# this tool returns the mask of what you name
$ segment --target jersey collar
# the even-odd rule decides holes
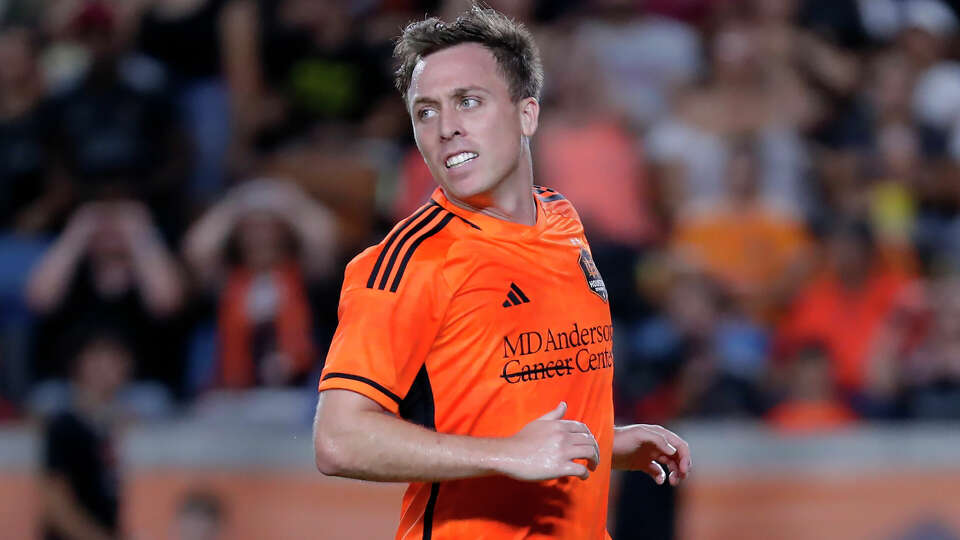
[[[541,201],[535,196],[531,187],[531,197],[536,205],[537,219],[536,223],[531,226],[496,218],[485,214],[467,209],[453,203],[446,197],[442,188],[437,187],[431,196],[431,200],[480,230],[484,232],[499,235],[516,235],[525,236],[537,234],[543,227],[546,221]]]

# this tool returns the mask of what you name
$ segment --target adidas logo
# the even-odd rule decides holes
[[[502,304],[504,308],[519,305],[523,303],[528,303],[531,301],[515,283],[510,283],[510,290],[507,294],[507,299]]]

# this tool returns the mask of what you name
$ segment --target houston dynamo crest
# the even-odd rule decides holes
[[[594,262],[590,253],[585,247],[581,246],[580,249],[579,264],[590,289],[601,298],[604,302],[608,302],[608,293],[603,280],[595,263]]]

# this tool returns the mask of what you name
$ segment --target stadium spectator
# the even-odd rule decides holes
[[[218,495],[213,492],[198,490],[193,490],[183,495],[177,507],[176,518],[170,540],[220,540],[226,538],[224,531],[226,527],[225,523],[228,518],[224,503]]]
[[[762,198],[758,178],[759,158],[752,140],[746,139],[733,146],[727,165],[725,195],[720,199],[689,207],[677,218],[670,246],[678,257],[711,276],[753,316],[769,318],[792,294],[809,261],[811,242],[799,217],[771,200]]]
[[[682,337],[684,345],[682,360],[667,387],[673,407],[670,417],[703,418],[749,418],[759,416],[765,405],[760,389],[760,383],[766,371],[770,345],[769,330],[748,317],[713,280],[694,271],[680,275],[668,301],[667,315],[676,332]]]
[[[896,383],[903,387],[894,389],[902,392],[905,406],[905,412],[909,418],[947,420],[960,418],[960,339],[960,279],[954,274],[936,280],[929,287],[924,303],[925,311],[930,311],[931,317],[928,333],[918,343],[909,326],[898,330],[889,351],[889,361],[893,363],[898,377]]]
[[[346,1],[281,0],[259,2],[261,48],[260,75],[254,81],[262,90],[250,92],[260,98],[254,113],[259,117],[254,122],[260,149],[271,150],[335,132],[339,138],[344,133],[358,134],[358,125],[390,97],[389,60],[389,43],[369,43],[360,31],[359,20]],[[394,105],[387,105],[402,116],[402,109]]]
[[[712,36],[709,75],[703,83],[679,91],[670,113],[647,133],[647,145],[661,195],[671,218],[687,204],[716,201],[723,197],[725,172],[731,138],[744,135],[757,137],[760,156],[759,178],[761,195],[800,213],[806,212],[808,195],[804,181],[808,154],[798,131],[808,127],[820,117],[820,107],[816,95],[792,67],[775,64],[775,70],[765,60],[767,46],[749,19],[739,16],[726,19]]]
[[[908,271],[915,270],[914,248],[912,243],[916,216],[916,188],[925,172],[920,160],[920,142],[918,133],[908,125],[890,124],[881,128],[878,133],[878,153],[876,177],[870,185],[866,194],[871,227],[876,233],[878,246],[889,264],[896,265]]]
[[[85,204],[74,213],[64,231],[30,273],[26,293],[28,305],[40,319],[33,352],[36,381],[65,376],[62,351],[62,337],[91,320],[123,330],[132,340],[137,363],[134,367],[136,379],[161,381],[173,392],[179,391],[181,382],[179,314],[184,301],[185,289],[179,265],[157,232],[147,209],[140,203],[122,200],[105,200]]]
[[[830,359],[828,348],[815,343],[797,346],[797,351],[788,358],[779,369],[783,371],[781,379],[783,397],[766,415],[766,420],[776,429],[786,433],[799,434],[816,433],[848,426],[857,420],[857,416],[847,403],[842,400],[831,372],[833,363]]]
[[[100,331],[85,334],[71,361],[71,400],[68,408],[49,418],[44,433],[42,474],[40,478],[41,510],[43,534],[47,540],[65,540],[80,539],[105,540],[118,538],[120,533],[119,502],[121,492],[117,435],[126,420],[124,408],[118,404],[118,396],[128,382],[132,367],[131,350],[125,341],[113,333]]]
[[[244,112],[250,105],[250,97],[243,93],[254,86],[249,80],[255,76],[255,65],[259,58],[256,48],[259,41],[257,35],[256,3],[252,0],[150,0],[140,23],[137,39],[140,51],[163,64],[170,73],[182,124],[189,134],[195,157],[189,191],[191,203],[211,203],[223,190],[229,172],[228,151],[232,140],[231,129],[243,132]]]
[[[601,82],[609,98],[603,101],[617,110],[632,129],[641,130],[651,125],[668,112],[669,96],[674,89],[694,83],[703,67],[701,36],[693,27],[677,19],[651,13],[646,1],[641,12],[636,2],[619,0],[590,1],[592,8],[587,16],[578,21],[573,31],[573,40],[565,39],[569,45],[554,47],[554,52],[563,54],[568,46],[586,48],[592,60],[597,82]],[[558,77],[566,77],[570,74],[566,68],[552,71]],[[549,44],[545,48],[549,54]]]
[[[54,180],[49,165],[51,154],[47,132],[49,127],[42,103],[45,87],[38,64],[39,40],[37,33],[27,26],[0,26],[0,100],[0,233],[0,306],[0,381],[0,395],[18,402],[26,392],[28,386],[26,349],[31,321],[23,300],[24,277],[46,246],[44,235],[59,226],[64,217],[69,199],[65,184]]]
[[[217,316],[219,355],[218,384],[228,388],[246,388],[259,385],[280,386],[301,383],[314,366],[316,351],[314,340],[315,319],[310,306],[309,287],[330,277],[337,251],[336,223],[330,212],[288,182],[261,179],[247,182],[231,191],[224,200],[213,207],[190,229],[185,242],[185,256],[202,289],[218,296]]]
[[[46,89],[38,64],[38,37],[34,31],[26,27],[9,27],[0,31],[0,65],[5,66],[0,72],[0,189],[4,195],[0,201],[0,230],[16,231],[21,234],[48,232],[62,219],[68,200],[64,182],[54,182],[49,169],[51,154],[48,135],[49,125],[41,104]]]
[[[190,153],[176,121],[164,71],[159,64],[127,51],[119,35],[115,13],[107,2],[86,2],[72,20],[71,30],[90,55],[89,65],[80,76],[56,92],[51,103],[51,118],[56,160],[62,164],[78,201],[119,195],[141,200],[149,206],[162,231],[169,240],[178,238],[184,223],[182,186]]]
[[[829,354],[833,379],[847,399],[871,393],[869,376],[871,355],[880,331],[897,306],[901,296],[910,279],[902,270],[884,263],[878,255],[872,232],[864,223],[850,221],[836,224],[828,233],[825,243],[825,263],[821,271],[800,291],[778,331],[781,351],[786,351],[801,344],[813,341],[823,343]]]

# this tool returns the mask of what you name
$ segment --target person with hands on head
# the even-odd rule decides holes
[[[218,330],[220,342],[220,371],[218,383],[229,388],[244,388],[257,385],[281,386],[298,384],[308,373],[314,356],[313,332],[314,320],[309,303],[309,287],[329,277],[336,255],[337,225],[333,214],[291,183],[269,179],[254,179],[246,182],[230,191],[223,201],[213,206],[186,234],[185,258],[202,288],[218,296]]]
[[[321,377],[314,429],[316,467],[324,474],[368,480],[410,482],[402,503],[397,539],[523,538],[605,539],[610,474],[613,467],[644,470],[661,483],[677,484],[690,473],[690,449],[680,437],[658,426],[613,427],[613,331],[607,290],[574,207],[560,192],[534,184],[529,140],[537,130],[542,69],[536,46],[527,29],[492,9],[474,6],[451,24],[432,18],[410,24],[396,44],[397,84],[411,118],[415,141],[438,187],[420,209],[397,225],[379,244],[362,252],[347,266],[339,306],[339,322]]]
[[[166,384],[169,390],[175,390],[180,382],[178,318],[186,296],[185,285],[179,264],[158,233],[148,209],[141,202],[121,199],[103,199],[85,203],[74,212],[65,229],[29,273],[26,289],[27,304],[40,320],[34,339],[34,375],[39,379],[63,377],[66,373],[63,359],[62,336],[91,319],[122,328],[131,336],[136,358],[135,379],[155,379]]]
[[[66,294],[81,263],[90,263],[96,290],[104,297],[116,296],[126,291],[128,287],[138,291],[146,309],[153,316],[160,317],[169,316],[181,307],[184,295],[184,287],[174,258],[155,231],[149,212],[142,203],[127,200],[86,202],[72,216],[65,230],[31,274],[27,290],[28,304],[39,313],[47,313],[57,309]]]

